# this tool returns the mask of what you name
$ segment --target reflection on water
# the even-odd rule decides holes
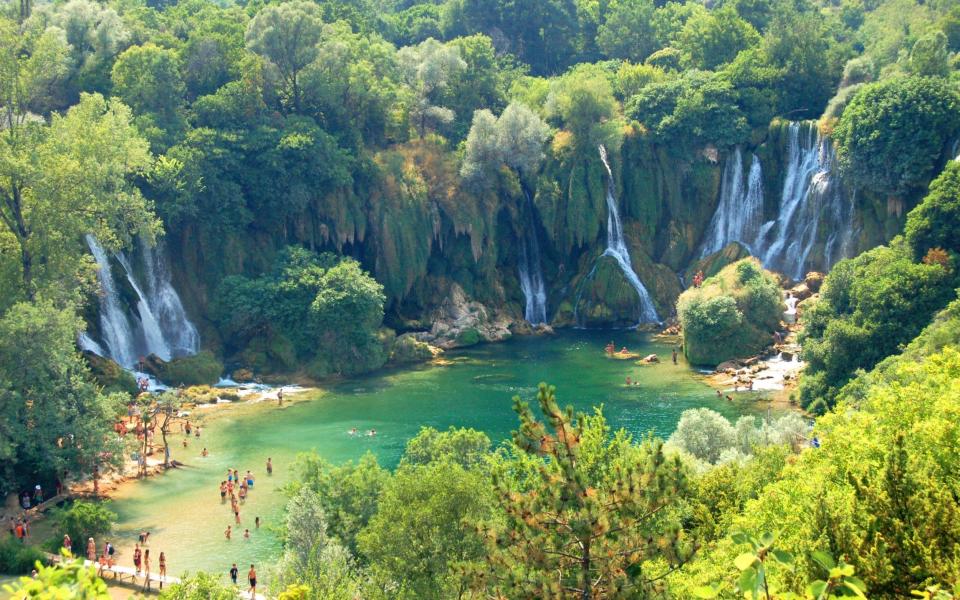
[[[278,407],[273,403],[225,408],[203,430],[202,439],[189,438],[189,447],[173,446],[173,457],[189,466],[124,489],[112,508],[120,515],[118,538],[122,564],[131,564],[130,551],[139,531],[150,530],[152,555],[164,550],[172,576],[200,569],[226,574],[233,561],[241,566],[269,562],[280,549],[272,528],[282,516],[284,501],[283,486],[291,480],[297,454],[313,450],[334,463],[358,458],[367,452],[375,453],[383,465],[395,466],[407,441],[424,425],[442,429],[454,425],[484,430],[497,443],[508,438],[517,421],[511,409],[513,394],[532,401],[538,382],[545,380],[557,386],[560,401],[585,411],[601,404],[612,426],[642,436],[651,430],[662,437],[671,434],[682,410],[706,405],[732,418],[754,410],[752,403],[737,404],[717,399],[714,392],[696,379],[694,371],[683,364],[676,366],[669,362],[670,346],[649,342],[645,334],[630,331],[594,332],[568,331],[552,337],[523,338],[449,354],[452,366],[397,370],[332,386],[314,400]],[[238,530],[228,504],[221,504],[218,487],[228,468],[254,472],[256,486],[240,509],[241,523]],[[659,352],[664,362],[640,367],[631,361],[609,360],[603,354],[603,346],[610,340],[642,355]],[[274,475],[267,477],[264,466],[268,457],[274,462]],[[352,427],[362,433],[375,428],[377,436],[349,435]],[[227,541],[223,533],[228,523],[234,526],[233,540]],[[627,375],[641,385],[625,386]],[[261,529],[255,530],[254,517],[261,516]],[[206,459],[199,456],[203,446],[211,453]],[[252,531],[250,540],[242,538],[245,527]]]

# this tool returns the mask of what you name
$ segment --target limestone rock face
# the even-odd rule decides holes
[[[432,326],[429,332],[416,333],[416,340],[429,343],[443,349],[470,346],[482,342],[491,342],[502,341],[511,337],[511,326],[515,320],[504,314],[489,309],[481,303],[469,299],[459,285],[452,284],[449,294],[431,316]]]

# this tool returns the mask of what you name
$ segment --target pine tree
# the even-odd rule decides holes
[[[661,441],[650,438],[637,447],[622,433],[611,438],[603,417],[574,416],[572,407],[560,410],[553,387],[540,383],[537,401],[547,422],[538,421],[526,402],[514,397],[514,409],[520,417],[520,429],[512,434],[514,443],[520,454],[539,458],[532,474],[521,481],[498,475],[496,479],[498,499],[504,518],[502,523],[486,530],[489,547],[486,571],[479,577],[494,598],[642,598],[650,596],[665,573],[649,574],[646,561],[656,558],[666,573],[677,568],[691,555],[695,545],[671,517],[671,509],[686,487],[686,476],[679,460],[664,457]]]

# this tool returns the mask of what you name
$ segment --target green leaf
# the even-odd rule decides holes
[[[739,570],[743,571],[751,567],[757,561],[757,557],[751,553],[745,553],[740,555],[735,559],[734,564]]]
[[[846,577],[850,577],[854,575],[855,571],[853,566],[848,564],[844,564],[839,568],[841,575]]]
[[[770,547],[775,540],[775,535],[769,532],[766,532],[762,534],[760,541],[761,544],[766,547]]]
[[[822,594],[824,594],[828,586],[827,582],[818,580],[813,582],[809,584],[808,589],[809,593],[817,600],[821,598]]]
[[[794,565],[794,558],[792,554],[782,550],[776,549],[771,551],[771,555],[773,556],[776,561],[784,565]]]
[[[757,586],[757,574],[756,570],[752,568],[748,568],[741,573],[738,584],[742,592],[751,594],[755,593]]]
[[[829,570],[835,567],[835,563],[833,557],[829,553],[822,551],[815,551],[811,553],[811,558],[826,570]]]
[[[700,586],[693,589],[692,592],[695,597],[700,598],[705,600],[709,600],[717,597],[718,593],[718,590],[711,586]]]
[[[842,585],[851,591],[857,597],[866,599],[864,592],[859,586],[848,580],[845,580]]]
[[[731,539],[738,544],[748,544],[752,542],[750,536],[745,533],[741,532],[736,532],[731,535]]]

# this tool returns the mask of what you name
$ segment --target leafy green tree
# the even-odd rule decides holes
[[[182,112],[185,88],[180,73],[179,59],[175,51],[161,48],[151,44],[141,46],[133,46],[118,56],[112,71],[113,89],[123,102],[134,111],[140,130],[145,132],[149,138],[159,145],[167,146],[185,125]]]
[[[944,80],[929,78],[899,77],[865,85],[859,89],[844,111],[834,131],[838,160],[855,184],[880,193],[903,194],[927,184],[932,178],[939,159],[947,142],[954,139],[960,128],[960,93]]]
[[[376,512],[358,537],[359,551],[369,560],[373,570],[381,572],[400,585],[396,597],[425,598],[462,597],[467,588],[467,581],[460,576],[461,569],[479,562],[484,554],[483,539],[470,524],[489,518],[492,501],[492,491],[486,477],[477,472],[466,470],[456,462],[440,461],[422,465],[402,465],[384,487],[379,499]]]
[[[665,40],[659,39],[653,23],[654,4],[652,0],[614,0],[608,5],[606,18],[598,30],[597,45],[608,57],[624,59],[635,62],[641,62],[660,47]]]
[[[246,39],[248,49],[266,58],[277,70],[283,82],[281,97],[285,108],[299,113],[301,106],[301,73],[317,56],[317,47],[322,31],[322,21],[316,4],[302,0],[295,0],[287,3],[269,5],[258,12],[247,28]]]
[[[49,126],[28,118],[26,105],[17,103],[15,94],[6,114],[10,124],[0,137],[0,229],[11,241],[20,259],[20,280],[14,289],[6,292],[7,301],[21,297],[31,300],[50,286],[71,291],[63,282],[76,278],[85,254],[82,235],[93,233],[105,247],[115,249],[125,245],[135,233],[151,238],[160,227],[152,216],[150,204],[132,184],[131,178],[144,172],[152,162],[146,143],[132,127],[129,109],[118,101],[108,101],[98,95],[86,95],[64,115],[54,115]],[[6,63],[19,77],[10,85],[20,85],[29,76],[30,65],[23,65]],[[74,210],[76,198],[84,198],[84,210]]]
[[[727,419],[718,413],[706,408],[701,408],[684,411],[673,434],[669,437],[668,444],[684,451],[699,459],[712,464],[718,462],[723,451],[734,446],[736,439],[736,431]]]
[[[905,231],[906,239],[916,259],[922,259],[933,247],[960,253],[960,161],[949,161],[939,176],[931,183],[929,192],[920,204],[908,213]]]
[[[598,144],[617,145],[619,132],[613,119],[616,115],[617,105],[609,79],[595,68],[584,67],[572,71],[551,83],[550,91],[546,104],[547,115],[573,134],[575,142],[580,148],[594,150]]]
[[[467,137],[461,175],[467,182],[482,182],[487,180],[495,169],[505,165],[513,169],[522,177],[528,177],[534,174],[544,156],[543,145],[549,135],[549,128],[540,117],[524,104],[515,101],[508,106],[498,119],[485,109],[474,113],[473,124]]]
[[[948,41],[946,35],[941,31],[935,31],[917,40],[910,53],[910,72],[916,76],[927,77],[946,77],[950,71]]]
[[[367,453],[357,463],[349,462],[336,466],[314,454],[303,455],[298,462],[297,471],[301,485],[313,491],[321,501],[328,533],[335,537],[352,552],[357,552],[357,536],[367,525],[377,511],[379,497],[390,478],[390,473],[378,465],[375,455]]]
[[[109,532],[117,518],[117,514],[111,511],[106,504],[76,500],[66,508],[58,509],[53,516],[57,529],[61,532],[70,536],[71,540],[76,540],[75,544],[79,547],[84,546],[88,538],[96,538]]]
[[[76,338],[84,325],[71,308],[61,309],[42,299],[32,303],[17,303],[0,316],[0,455],[3,459],[0,474],[0,489],[8,491],[20,484],[36,484],[40,479],[49,489],[55,479],[65,471],[76,472],[88,471],[106,456],[108,462],[118,462],[123,449],[110,428],[113,417],[122,405],[123,396],[104,397],[87,379],[87,366],[76,349]]]
[[[574,417],[572,407],[560,410],[552,387],[540,383],[537,401],[547,423],[537,421],[528,405],[515,396],[513,405],[520,418],[520,429],[513,434],[516,451],[520,454],[519,477],[497,476],[497,500],[504,519],[502,526],[493,526],[489,532],[487,564],[480,578],[496,597],[565,597],[598,598],[626,596],[645,598],[651,594],[657,577],[645,561],[657,557],[664,569],[677,567],[691,555],[692,542],[669,517],[670,508],[686,490],[686,474],[678,459],[666,459],[660,441],[649,441],[638,447],[621,435],[610,437],[603,416]],[[522,456],[537,457],[532,462],[522,463]]]
[[[676,46],[682,53],[682,64],[687,67],[710,70],[732,61],[738,53],[759,43],[760,37],[756,30],[747,22],[740,18],[734,10],[729,8],[723,8],[713,11],[698,13],[689,18],[677,37]]]
[[[804,342],[803,356],[808,362],[800,387],[801,403],[806,407],[814,406],[819,412],[832,405],[839,389],[852,377],[857,369],[869,369],[915,337],[930,320],[934,313],[944,307],[953,296],[952,277],[940,264],[914,264],[907,249],[900,245],[889,248],[881,246],[862,254],[856,258],[838,263],[825,280],[819,301],[804,313]]]
[[[471,429],[451,427],[446,431],[441,432],[429,427],[422,427],[418,434],[408,441],[402,459],[402,464],[411,465],[425,465],[441,462],[455,462],[467,470],[483,464],[491,448],[491,441],[485,433]]]
[[[402,48],[397,54],[403,78],[414,93],[408,111],[420,137],[425,135],[427,128],[450,123],[455,119],[454,110],[438,104],[442,93],[457,74],[466,69],[467,64],[460,56],[459,48],[454,45],[446,45],[434,39],[429,39],[416,46]]]

